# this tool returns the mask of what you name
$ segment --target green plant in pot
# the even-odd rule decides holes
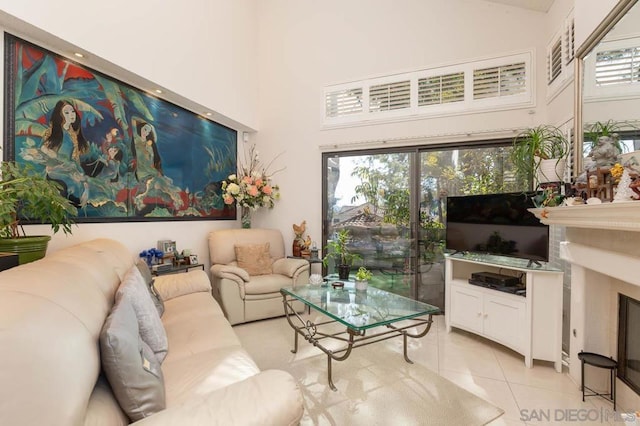
[[[567,157],[570,150],[570,145],[563,131],[556,127],[549,125],[541,125],[536,127],[525,129],[514,138],[510,157],[518,177],[528,182],[534,182],[541,183],[562,181]]]
[[[45,175],[36,172],[32,166],[19,164],[12,162],[3,162],[0,166],[2,177],[0,181],[0,252],[18,253],[20,265],[44,257],[51,236],[27,236],[20,221],[27,220],[31,223],[44,223],[50,224],[54,234],[61,230],[66,234],[71,234],[77,210],[70,201],[61,195],[61,189],[58,183],[47,179]]]
[[[351,266],[353,261],[360,258],[359,254],[352,253],[349,247],[349,243],[351,242],[351,235],[348,229],[343,229],[338,231],[335,239],[329,240],[325,250],[327,254],[324,256],[323,261],[324,266],[327,266],[329,260],[334,259],[338,271],[339,279],[348,280]]]
[[[371,280],[373,276],[373,273],[365,267],[361,266],[358,270],[355,275],[356,285],[355,283],[356,290],[367,290],[369,280]]]

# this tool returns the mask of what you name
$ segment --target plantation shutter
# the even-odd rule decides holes
[[[596,82],[596,86],[627,85],[639,82],[640,56],[640,52],[638,47],[624,48],[598,52],[596,58],[595,72]]]
[[[547,59],[548,61],[547,65],[548,81],[549,84],[553,82],[560,74],[562,70],[562,40],[559,38],[553,45]]]
[[[411,106],[410,97],[410,80],[374,85],[370,86],[369,103],[369,112],[377,112],[394,110],[408,108]]]
[[[326,94],[325,101],[326,117],[336,117],[364,112],[362,102],[363,92],[363,88],[354,88],[330,92]]]
[[[480,99],[513,95],[526,92],[526,70],[524,61],[512,64],[474,70],[473,75],[473,95],[474,99]]]
[[[565,64],[569,64],[573,60],[575,56],[575,26],[573,18],[567,26],[564,36],[565,40],[566,51]]]
[[[421,106],[464,101],[464,72],[455,73],[418,79],[418,105]]]

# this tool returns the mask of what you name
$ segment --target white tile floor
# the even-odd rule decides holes
[[[625,424],[613,417],[612,404],[599,397],[588,398],[583,403],[581,391],[566,372],[556,373],[552,363],[534,361],[534,368],[526,368],[522,356],[500,345],[472,334],[457,330],[447,333],[443,316],[435,316],[435,325],[425,338],[409,340],[409,356],[414,362],[419,363],[447,379],[503,409],[506,413],[489,424],[495,425],[596,424]],[[293,333],[283,317],[234,327],[243,345],[254,358],[261,369],[281,367],[281,357],[291,349]],[[402,339],[392,339],[389,344],[396,345],[401,354]],[[300,343],[301,348],[309,344],[301,338]],[[357,351],[362,349],[356,349],[351,357],[357,357]]]

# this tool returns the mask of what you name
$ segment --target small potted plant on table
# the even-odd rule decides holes
[[[335,260],[338,271],[339,279],[346,280],[348,279],[351,266],[354,260],[360,257],[356,254],[351,252],[348,246],[351,240],[351,236],[348,229],[343,229],[336,233],[336,238],[328,242],[326,249],[326,254],[323,259],[323,265],[327,267],[328,260],[333,258]]]
[[[373,276],[372,272],[362,265],[358,270],[355,275],[355,287],[357,291],[367,290],[369,281]]]

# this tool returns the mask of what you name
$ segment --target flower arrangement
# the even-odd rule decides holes
[[[139,257],[145,259],[146,263],[150,267],[154,264],[160,263],[163,258],[164,254],[162,251],[155,248],[150,248],[139,253]]]
[[[237,174],[230,174],[226,180],[222,182],[223,198],[224,203],[228,205],[235,203],[243,209],[243,221],[249,210],[255,210],[260,207],[264,207],[273,208],[275,203],[280,197],[279,186],[272,183],[272,177],[277,171],[270,174],[268,170],[273,161],[265,166],[260,160],[258,151],[253,144],[249,151],[249,159],[245,165],[239,165]]]

